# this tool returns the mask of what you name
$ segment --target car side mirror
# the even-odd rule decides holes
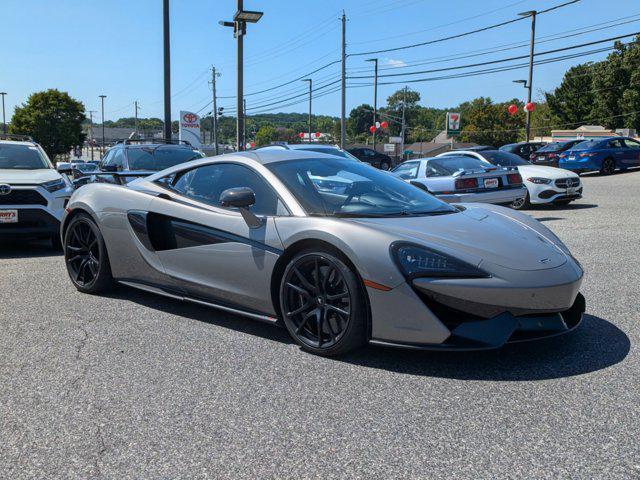
[[[252,213],[249,208],[255,204],[255,194],[251,188],[245,187],[238,187],[225,190],[220,194],[220,206],[228,208],[238,208],[244,220],[250,228],[259,228],[262,224],[262,220]]]

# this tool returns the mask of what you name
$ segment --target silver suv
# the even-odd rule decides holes
[[[73,191],[71,182],[57,171],[43,149],[29,137],[10,135],[1,135],[0,140],[0,239],[14,239],[27,237],[36,238],[50,238],[54,247],[60,247],[59,231],[60,221],[65,207]]]

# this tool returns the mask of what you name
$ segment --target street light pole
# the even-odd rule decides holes
[[[165,140],[171,140],[172,136],[171,113],[171,95],[170,66],[170,35],[169,0],[163,0],[163,28],[164,50],[164,134]]]
[[[106,97],[106,95],[100,95],[99,97],[101,100],[101,109],[102,131],[102,139],[101,152],[101,156],[104,155],[105,149],[104,151],[105,143],[105,126],[104,121],[105,123],[104,114],[104,101]]]
[[[243,110],[244,106],[243,97],[243,39],[246,32],[246,23],[257,23],[264,13],[260,12],[243,10],[243,0],[237,0],[237,10],[234,16],[233,22],[225,21],[220,21],[219,24],[226,27],[233,27],[235,36],[237,40],[237,94],[236,113],[237,111],[236,138],[238,151],[244,150],[244,114]]]
[[[304,79],[303,82],[308,82],[309,84],[309,101],[308,122],[308,142],[311,143],[312,127],[312,79]]]
[[[342,52],[341,91],[341,131],[340,146],[343,151],[346,147],[346,16],[344,10],[341,18],[342,26]]]
[[[2,108],[3,128],[3,133],[5,134],[7,133],[7,129],[5,111],[5,98],[6,92],[0,92],[0,94],[2,97]]]
[[[529,64],[528,89],[528,94],[527,103],[531,103],[532,99],[533,64],[534,55],[535,39],[536,16],[537,12],[534,10],[531,11],[523,12],[518,15],[523,16],[531,16],[531,32],[530,49]],[[530,138],[531,116],[531,112],[526,109],[526,141],[529,142]]]
[[[374,62],[374,103],[373,122],[373,126],[376,127],[377,117],[377,100],[378,78],[378,58],[365,60],[369,62]],[[377,128],[373,133],[373,150],[376,151],[376,138]]]
[[[94,111],[89,111],[90,119],[89,133],[90,145],[90,151],[91,159],[93,162],[94,158],[94,149],[93,142],[94,144],[93,125],[93,114],[97,112]]]

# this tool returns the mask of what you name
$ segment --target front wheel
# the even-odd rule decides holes
[[[104,239],[97,225],[92,218],[84,214],[80,214],[72,218],[64,236],[64,253],[67,270],[71,280],[76,289],[84,293],[99,293],[108,289],[112,285],[113,281]]]
[[[310,250],[301,253],[294,257],[285,269],[280,288],[280,303],[283,320],[288,331],[294,340],[304,349],[313,353],[325,356],[333,356],[343,354],[362,346],[366,342],[367,311],[363,289],[357,276],[342,260],[330,253],[319,250]]]
[[[603,175],[610,175],[614,173],[615,171],[615,161],[611,158],[608,158],[604,159],[601,167],[600,172]]]
[[[380,163],[380,169],[386,171],[390,170],[391,166],[388,162],[384,161]]]
[[[524,197],[514,200],[510,205],[511,208],[517,210],[521,210],[530,207],[529,195],[527,190]]]

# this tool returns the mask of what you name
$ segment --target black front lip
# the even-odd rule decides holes
[[[505,312],[488,319],[471,322],[464,322],[452,329],[450,337],[444,342],[440,344],[409,344],[388,342],[375,339],[370,340],[370,344],[420,350],[442,350],[473,351],[497,349],[507,344],[537,340],[554,337],[568,333],[576,329],[581,323],[585,309],[585,299],[579,292],[573,305],[566,311],[550,314],[515,316],[509,312]]]

